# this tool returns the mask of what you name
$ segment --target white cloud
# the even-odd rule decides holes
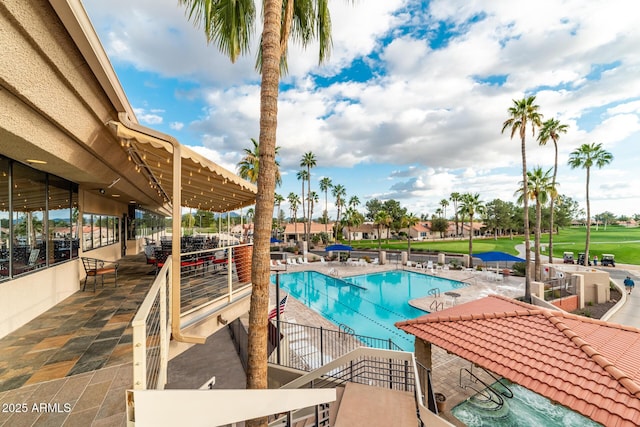
[[[289,74],[284,80],[279,100],[278,141],[285,184],[282,193],[299,190],[295,176],[302,153],[313,150],[323,167],[353,168],[352,191],[378,197],[401,197],[409,207],[430,209],[451,192],[478,192],[485,202],[497,197],[510,201],[521,178],[520,140],[500,131],[513,100],[535,93],[545,118],[556,117],[571,127],[559,143],[559,191],[583,201],[584,175],[565,166],[569,153],[579,144],[598,141],[614,154],[614,164],[596,174],[610,182],[596,184],[593,204],[629,214],[640,204],[638,190],[624,183],[634,182],[638,156],[633,149],[640,134],[640,50],[640,31],[631,0],[596,2],[543,0],[536,2],[437,0],[425,3],[402,0],[371,0],[365,3],[331,2],[334,47],[329,64],[317,67],[317,45],[313,44],[304,52],[294,45],[290,47]],[[168,125],[174,130],[190,131],[216,161],[234,168],[242,152],[259,133],[259,77],[253,68],[255,55],[244,56],[235,65],[203,41],[202,31],[194,28],[173,0],[110,1],[85,0],[114,64],[194,83],[193,87],[173,94],[179,101],[206,103],[197,117]],[[526,136],[529,166],[553,167],[553,148],[538,146],[534,136]],[[360,182],[363,170],[383,164],[392,165],[384,176],[386,188],[372,188]],[[371,78],[359,73],[356,80],[333,78],[356,61],[376,65]],[[161,124],[163,112],[154,112],[149,105],[162,106],[150,101],[137,117],[147,124]],[[446,26],[451,36],[445,44],[433,43]],[[486,82],[491,76],[505,79],[503,86]],[[321,86],[314,84],[319,75],[332,83]]]

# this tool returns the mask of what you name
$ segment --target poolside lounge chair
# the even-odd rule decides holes
[[[379,263],[379,258],[376,257],[371,263],[371,264],[378,265]]]
[[[304,257],[301,262],[303,264],[309,264],[309,262],[307,258],[305,257]]]
[[[297,264],[301,265],[304,264],[303,258],[301,257],[300,256],[297,260]]]
[[[327,264],[326,259],[325,261],[324,257],[320,257],[320,260],[321,264]]]

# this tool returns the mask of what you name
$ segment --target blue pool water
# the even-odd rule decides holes
[[[407,271],[392,271],[348,277],[342,279],[328,276],[314,271],[306,271],[280,274],[280,287],[300,301],[337,325],[343,324],[349,326],[356,334],[385,339],[392,339],[395,344],[407,351],[414,351],[413,337],[397,329],[393,324],[399,321],[416,318],[427,313],[408,304],[409,300],[426,296],[430,289],[437,288],[442,293],[464,285],[463,283],[429,275]],[[275,275],[271,280],[275,285]]]
[[[484,399],[473,396],[453,408],[451,414],[470,427],[596,427],[601,425],[561,405],[554,404],[546,398],[525,388],[502,379],[513,393],[513,398],[505,398],[505,406],[499,410],[489,407]],[[491,386],[498,391],[501,387],[498,382]]]

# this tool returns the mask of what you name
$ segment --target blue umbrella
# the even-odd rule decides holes
[[[494,251],[490,251],[492,252],[488,252],[473,254],[473,257],[481,260],[485,262],[498,262],[502,261],[513,262],[525,262],[525,259],[520,258],[504,252]]]
[[[335,245],[330,245],[325,248],[325,251],[329,252],[330,251],[339,251],[337,252],[344,251],[351,251],[354,249],[350,246],[341,244],[333,244]]]
[[[271,243],[281,243],[282,241],[274,237],[271,237],[270,242]]]

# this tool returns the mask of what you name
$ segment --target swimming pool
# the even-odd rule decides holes
[[[483,398],[481,393],[470,398],[452,408],[452,414],[469,427],[536,427],[540,426],[551,427],[596,427],[601,425],[564,406],[555,404],[548,399],[523,387],[504,379],[502,380],[513,393],[513,398],[504,398],[505,405],[498,410]],[[499,391],[501,387],[499,382],[490,386]]]
[[[409,300],[426,296],[431,289],[438,288],[442,293],[465,285],[460,282],[410,271],[396,270],[391,271],[340,278],[331,277],[314,271],[305,271],[280,274],[280,287],[297,299],[338,326],[342,324],[350,327],[356,334],[385,339],[392,339],[395,344],[407,351],[413,351],[414,347],[413,337],[397,329],[393,324],[399,321],[415,318],[428,313],[408,304]],[[275,274],[271,281],[275,284]]]

